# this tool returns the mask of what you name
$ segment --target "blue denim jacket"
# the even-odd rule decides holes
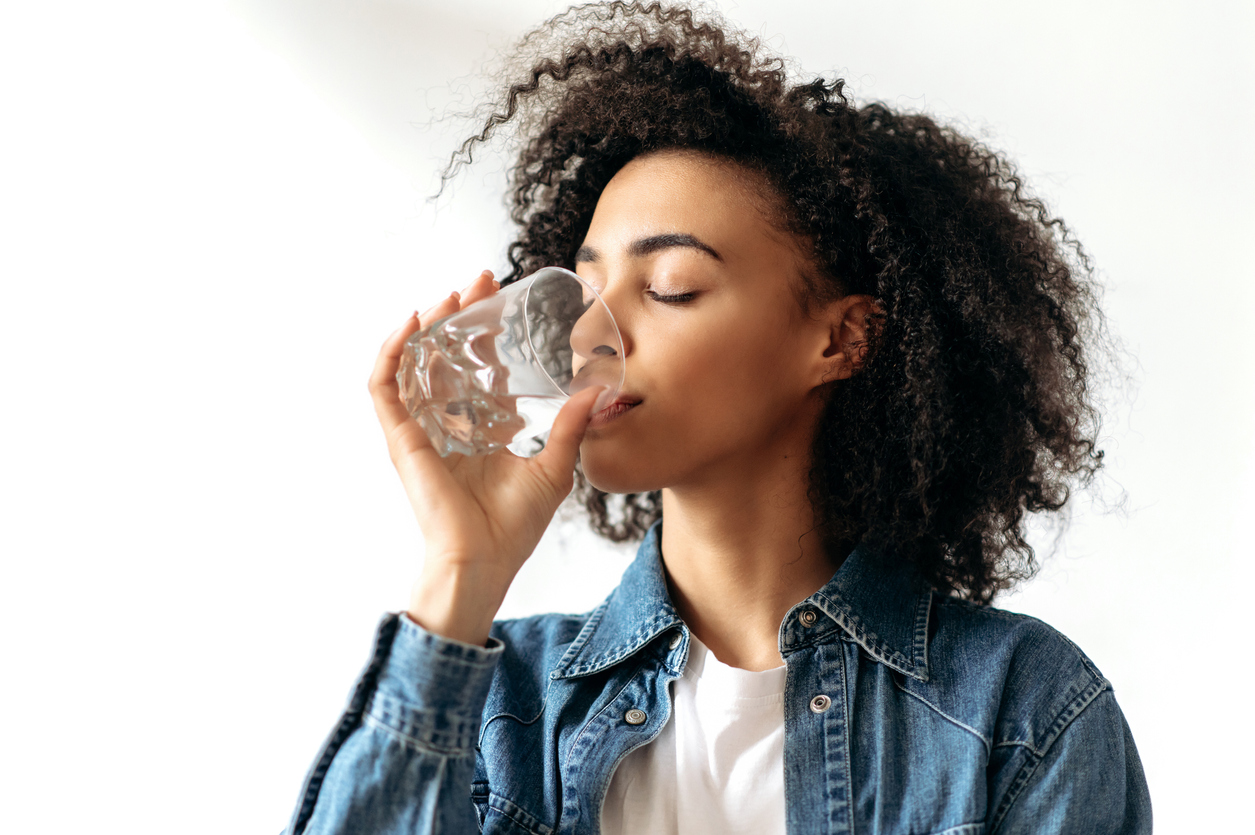
[[[788,668],[785,701],[785,787],[788,833],[971,835],[1001,833],[1150,833],[1150,798],[1132,737],[1109,684],[1080,650],[1057,632],[1035,619],[932,594],[918,578],[860,548],[851,554],[826,586],[788,612],[779,631],[779,648]],[[616,590],[593,613],[577,616],[546,615],[496,623],[487,649],[438,638],[400,615],[387,615],[379,626],[375,649],[343,716],[311,769],[287,833],[376,835],[407,833],[597,833],[603,799],[615,768],[630,751],[653,740],[670,717],[670,683],[682,675],[690,636],[668,598],[655,525]]]

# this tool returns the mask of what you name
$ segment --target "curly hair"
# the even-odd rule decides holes
[[[1089,375],[1103,325],[1089,259],[1063,223],[1028,192],[1012,165],[986,147],[925,115],[902,113],[875,102],[856,107],[839,79],[791,83],[783,60],[765,53],[760,43],[682,8],[613,1],[576,7],[542,25],[522,42],[519,55],[548,55],[532,63],[450,161],[446,180],[508,122],[523,139],[511,176],[510,215],[521,230],[509,249],[509,282],[547,265],[572,266],[603,188],[629,160],[657,150],[688,149],[732,161],[760,175],[777,191],[779,224],[808,243],[811,269],[800,292],[804,308],[855,293],[873,296],[880,307],[863,370],[830,389],[813,441],[808,487],[817,525],[829,549],[847,549],[862,540],[916,566],[933,588],[982,603],[1033,574],[1038,564],[1025,535],[1026,513],[1062,510],[1075,483],[1088,484],[1103,463]],[[577,470],[577,490],[597,531],[615,542],[638,538],[661,514],[660,492],[611,496],[594,489]]]

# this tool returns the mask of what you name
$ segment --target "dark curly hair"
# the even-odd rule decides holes
[[[1026,190],[1014,167],[987,148],[924,115],[901,113],[877,103],[855,106],[840,80],[790,83],[783,60],[766,54],[758,42],[681,8],[614,2],[576,7],[548,21],[522,42],[520,56],[550,55],[535,60],[451,161],[446,180],[507,122],[523,137],[510,186],[511,217],[522,229],[509,249],[509,282],[546,265],[572,266],[603,188],[628,161],[647,152],[685,148],[734,161],[764,178],[778,193],[778,224],[809,242],[811,269],[799,301],[806,307],[853,293],[872,295],[882,308],[862,372],[831,388],[813,442],[809,492],[820,532],[834,551],[864,541],[916,566],[934,587],[982,603],[1036,571],[1036,561],[1023,529],[1027,513],[1062,510],[1074,482],[1089,483],[1102,463],[1089,375],[1103,327],[1089,260],[1062,222]],[[610,496],[595,489],[577,471],[577,489],[598,532],[617,542],[638,538],[661,514],[660,492]]]

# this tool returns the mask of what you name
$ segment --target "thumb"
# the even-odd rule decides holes
[[[592,416],[592,411],[598,399],[607,390],[607,386],[592,386],[571,396],[558,413],[544,449],[535,458],[558,484],[561,479],[572,477],[579,447]]]

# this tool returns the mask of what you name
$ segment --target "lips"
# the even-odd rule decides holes
[[[616,419],[641,403],[641,398],[630,395],[620,394],[618,398],[608,406],[595,414],[589,422],[589,428],[597,428],[605,425]]]

